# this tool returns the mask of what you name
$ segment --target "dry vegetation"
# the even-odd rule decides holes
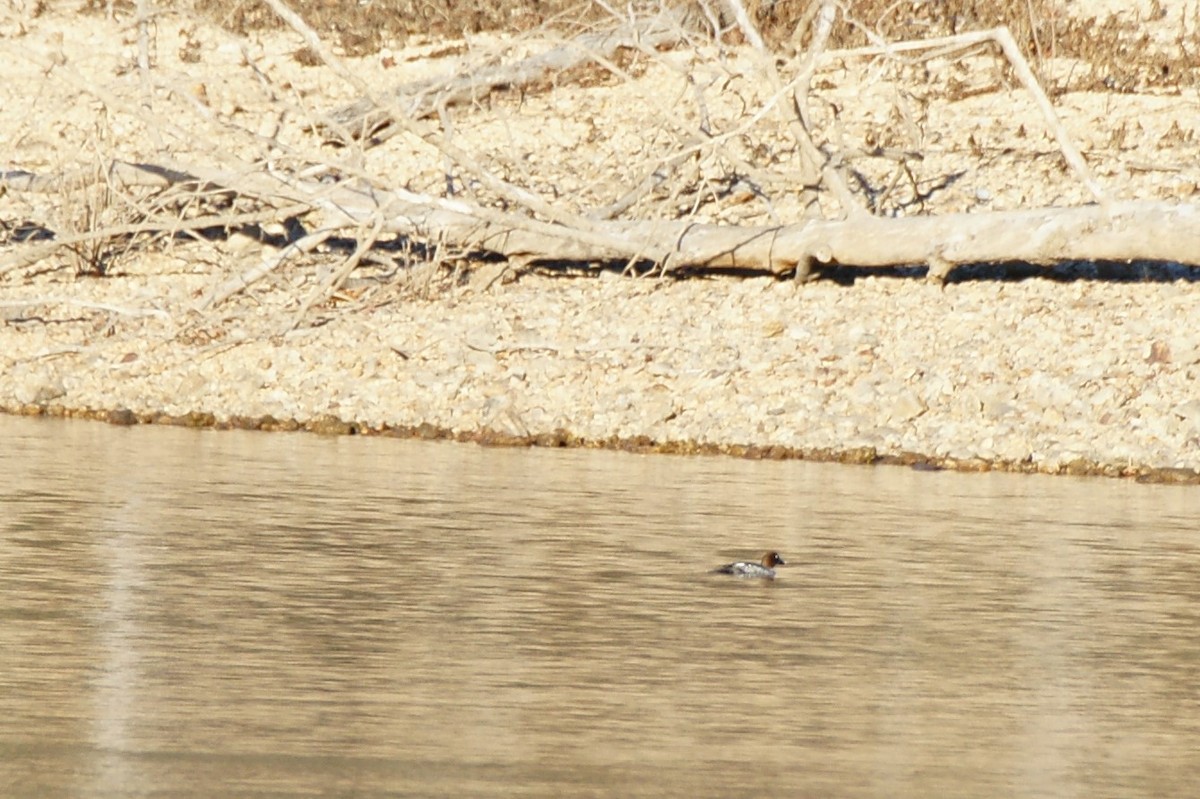
[[[295,104],[297,87],[244,62],[245,88],[213,113],[183,104],[173,86],[154,102],[117,96],[60,68],[105,108],[73,177],[8,178],[7,187],[57,191],[61,200],[43,222],[5,222],[11,242],[34,245],[0,260],[0,274],[35,262],[62,246],[78,274],[104,274],[136,244],[221,241],[235,234],[289,248],[230,279],[208,298],[206,308],[262,278],[297,253],[331,252],[339,265],[297,304],[302,312],[334,295],[353,269],[371,263],[386,269],[412,257],[453,268],[497,257],[517,269],[546,261],[613,264],[634,269],[703,265],[807,274],[814,264],[928,264],[942,278],[953,265],[981,260],[1131,257],[1172,258],[1152,220],[1174,223],[1155,209],[1127,208],[1113,227],[1144,231],[1128,248],[1084,241],[1097,222],[1089,212],[1063,218],[1060,239],[1085,242],[1077,252],[1024,247],[1015,224],[1042,225],[1043,217],[998,217],[992,227],[971,228],[980,218],[900,228],[895,217],[1103,202],[1112,210],[1073,141],[1041,96],[1094,89],[1168,96],[1193,92],[1198,72],[1189,49],[1198,20],[1181,15],[1174,31],[1143,24],[1166,13],[1157,5],[1091,19],[1068,16],[1054,0],[1024,2],[860,2],[839,10],[831,28],[817,24],[818,1],[747,2],[749,21],[736,19],[736,5],[693,2],[655,29],[655,4],[640,7],[637,36],[604,33],[629,20],[603,2],[474,3],[392,0],[296,3],[297,20],[259,0],[238,0],[163,12],[207,16],[241,39],[280,25],[294,43],[293,60],[337,77],[365,98],[339,107]],[[484,30],[522,32],[457,74],[404,83],[387,92],[344,60]],[[964,177],[1012,171],[1049,157],[1057,163],[1038,174],[1086,187],[992,204],[989,190],[965,188]],[[190,157],[134,170],[109,168],[136,159],[104,129],[124,115]],[[939,117],[953,104],[1022,91],[1029,110],[966,134]],[[939,50],[905,49],[866,69],[865,57],[879,45],[973,33],[1000,25],[1012,31],[1017,45],[1000,58],[999,40],[969,39]],[[1125,122],[1086,144],[1093,168],[1117,169],[1134,133]],[[553,96],[561,87],[574,87],[565,103],[591,102],[587,88],[626,90],[617,108],[589,108],[562,120]],[[541,118],[573,146],[517,138],[520,119]],[[1177,122],[1158,141],[1185,164],[1196,131]],[[200,63],[203,49],[193,27],[182,26],[177,55],[181,64]],[[1009,231],[1004,244],[951,252],[943,243],[969,229],[975,242]],[[174,124],[196,111],[219,124],[220,142]],[[821,54],[844,74],[869,73],[862,87],[846,90],[817,64]],[[651,72],[685,87],[664,109],[662,93],[639,84]],[[89,13],[137,19],[133,3],[90,0]],[[267,134],[243,119],[252,93],[264,94]],[[419,145],[419,156],[403,146],[382,162],[372,152],[397,134]],[[843,225],[788,232],[787,225],[817,217]],[[561,44],[530,57],[526,34]],[[759,31],[771,58],[754,59]],[[887,253],[862,248],[871,238],[888,243]],[[28,10],[31,20],[54,8],[44,3]],[[1099,146],[1117,155],[1110,165],[1097,157]],[[397,158],[409,159],[401,170],[382,168]],[[986,111],[1008,115],[1008,107],[994,103]],[[142,67],[143,93],[152,80]]]
[[[1200,20],[1185,21],[1167,43],[1153,42],[1144,25],[1166,15],[1160,0],[1155,0],[1143,14],[1134,9],[1102,18],[1067,16],[1058,0],[939,0],[860,0],[848,5],[848,14],[832,33],[828,46],[838,49],[863,46],[879,40],[900,41],[938,37],[1006,25],[1036,67],[1047,58],[1076,58],[1089,68],[1051,82],[1046,88],[1052,93],[1090,88],[1127,91],[1156,87],[1194,86],[1198,78],[1194,67],[1200,60],[1196,32]],[[485,31],[526,31],[547,25],[566,32],[609,16],[599,4],[574,0],[533,0],[501,2],[478,0],[376,0],[367,4],[351,0],[305,0],[293,6],[317,31],[334,38],[347,55],[367,55],[387,46],[404,45],[410,37],[454,36]],[[746,4],[756,25],[772,48],[803,47],[808,43],[814,4],[809,0],[755,0]],[[196,9],[237,33],[280,26],[279,18],[257,0],[224,1],[198,5]]]
[[[1090,88],[1131,91],[1154,87],[1196,86],[1200,46],[1196,37],[1200,19],[1185,20],[1166,42],[1153,42],[1144,25],[1166,16],[1162,0],[1154,0],[1143,13],[1134,7],[1102,18],[1066,15],[1059,0],[938,0],[859,0],[846,4],[844,21],[833,32],[828,46],[838,49],[863,46],[875,39],[898,41],[936,37],[1006,25],[1036,68],[1044,59],[1061,57],[1081,60],[1088,68],[1047,84],[1049,93]],[[300,0],[292,5],[315,30],[335,41],[347,56],[370,55],[385,47],[404,46],[411,38],[454,37],[485,31],[520,32],[548,26],[567,32],[610,16],[604,7],[588,0],[509,0],[503,3],[474,0]],[[754,0],[746,3],[754,21],[771,47],[805,46],[808,41],[813,4],[808,0]],[[222,0],[191,5],[199,13],[238,34],[282,27],[278,16],[258,0]],[[132,0],[86,0],[93,13],[133,12]]]

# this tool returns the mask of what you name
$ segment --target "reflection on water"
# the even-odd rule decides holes
[[[1117,482],[578,452],[518,451],[389,440],[178,430],[0,417],[0,794],[11,797],[172,795],[369,796],[1191,796],[1200,777],[1200,551],[1196,489]],[[776,547],[790,560],[775,583],[724,579],[706,570],[733,557],[754,557]]]

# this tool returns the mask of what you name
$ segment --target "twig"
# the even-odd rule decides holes
[[[1074,144],[1007,27],[1002,26],[988,30],[923,40],[894,43],[827,52],[822,55],[822,61],[865,56],[878,56],[894,57],[898,53],[925,50],[937,50],[923,57],[930,58],[951,52],[955,52],[987,42],[992,42],[999,46],[1019,79],[1033,98],[1057,141],[1065,159],[1098,202],[1106,209],[1110,208],[1111,201],[1092,173],[1081,153]]]
[[[661,128],[676,138],[679,147],[666,156],[661,156],[644,168],[644,177],[610,204],[594,208],[586,214],[592,220],[612,219],[627,210],[652,191],[672,180],[671,174],[680,166],[698,155],[716,154],[731,164],[740,175],[748,177],[761,186],[777,183],[785,184],[784,191],[810,190],[820,187],[817,180],[804,174],[797,176],[773,176],[750,163],[725,144],[745,136],[774,109],[796,86],[796,80],[790,81],[766,98],[756,110],[743,118],[736,127],[719,134],[713,133],[703,95],[690,72],[667,59],[662,59],[653,49],[641,48],[647,58],[654,58],[664,67],[679,74],[693,90],[700,120],[700,136],[689,130],[680,129],[675,123],[678,115],[669,113],[664,109],[658,112]],[[592,60],[630,84],[649,107],[662,109],[661,96],[637,89],[637,79],[599,53],[592,53]],[[759,198],[765,202],[768,212],[774,220],[775,214],[769,197],[760,194]],[[671,191],[669,203],[680,193],[677,186]]]
[[[143,98],[142,97],[143,106],[150,109],[152,95],[150,69],[151,67],[150,58],[149,28],[151,12],[150,5],[150,0],[137,0],[137,42],[138,46],[137,63]]]
[[[547,52],[516,63],[484,70],[457,70],[451,75],[395,88],[379,98],[362,88],[363,98],[328,115],[327,121],[333,128],[350,130],[369,146],[378,144],[406,128],[393,122],[420,119],[433,115],[440,105],[451,106],[467,102],[477,102],[499,87],[520,87],[541,79],[551,73],[564,71],[587,61],[596,53],[611,54],[621,47],[642,46],[652,48],[678,43],[684,39],[684,12],[679,9],[664,9],[657,17],[638,24],[629,23],[612,30],[581,36]],[[294,21],[304,22],[288,8],[289,16],[279,15],[295,28]],[[323,47],[313,49],[323,61],[332,52]],[[277,0],[265,0],[278,13]],[[309,33],[302,33],[311,48]]]
[[[23,268],[46,258],[61,248],[83,243],[146,233],[159,234],[170,234],[219,227],[234,227],[262,223],[264,219],[264,211],[194,217],[189,219],[156,220],[110,226],[84,232],[57,236],[53,241],[36,243],[16,250],[0,258],[0,276],[15,269]],[[312,204],[295,204],[272,209],[275,217],[288,217],[301,214],[312,209]]]
[[[814,4],[820,4],[815,17],[812,37],[802,60],[795,81],[796,88],[793,95],[796,109],[802,123],[811,136],[812,125],[808,109],[808,96],[811,89],[811,82],[821,56],[824,52],[832,31],[833,24],[836,19],[837,7],[836,0],[813,0]]]
[[[863,210],[856,201],[842,177],[815,145],[797,106],[797,116],[788,119],[788,126],[808,167],[819,172],[825,185],[834,193],[845,216],[863,215]],[[726,0],[734,11],[735,17],[744,35],[758,54],[761,68],[766,75],[776,95],[781,95],[788,91],[781,78],[773,57],[769,52],[745,10],[741,0]],[[812,78],[801,74],[805,80]],[[806,179],[805,183],[812,182]]]
[[[289,323],[282,332],[287,332],[296,328],[313,305],[326,299],[338,289],[376,243],[383,228],[384,216],[381,209],[375,216],[370,231],[358,241],[355,251],[345,259],[338,269],[319,285],[313,289],[299,307]]]
[[[334,233],[336,229],[328,228],[317,231],[292,242],[275,255],[266,255],[259,266],[228,279],[222,283],[197,305],[197,310],[206,310],[222,302],[243,290],[264,277],[290,258],[302,253],[309,253],[326,240]]]
[[[41,306],[64,305],[77,307],[92,310],[98,310],[127,316],[140,317],[153,317],[170,321],[171,317],[167,312],[157,309],[149,309],[129,308],[115,305],[85,301],[67,297],[46,297],[28,300],[0,302],[0,308],[13,309]]]
[[[280,0],[263,0],[279,17],[304,39],[306,46],[341,77],[367,98],[373,95],[366,83],[344,64],[307,23],[294,11]]]

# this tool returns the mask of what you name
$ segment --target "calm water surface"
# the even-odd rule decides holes
[[[0,794],[6,797],[627,796],[997,797],[1194,796],[1200,779],[1200,492],[1118,482],[576,452],[518,451],[388,440],[140,428],[0,417]],[[708,568],[777,547],[791,561],[775,583],[720,578]]]

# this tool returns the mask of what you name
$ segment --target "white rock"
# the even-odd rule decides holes
[[[898,395],[893,402],[888,417],[888,421],[899,422],[910,421],[925,412],[927,406],[915,392],[907,391]]]
[[[1200,429],[1200,399],[1192,399],[1174,406],[1171,411],[1174,415]]]

